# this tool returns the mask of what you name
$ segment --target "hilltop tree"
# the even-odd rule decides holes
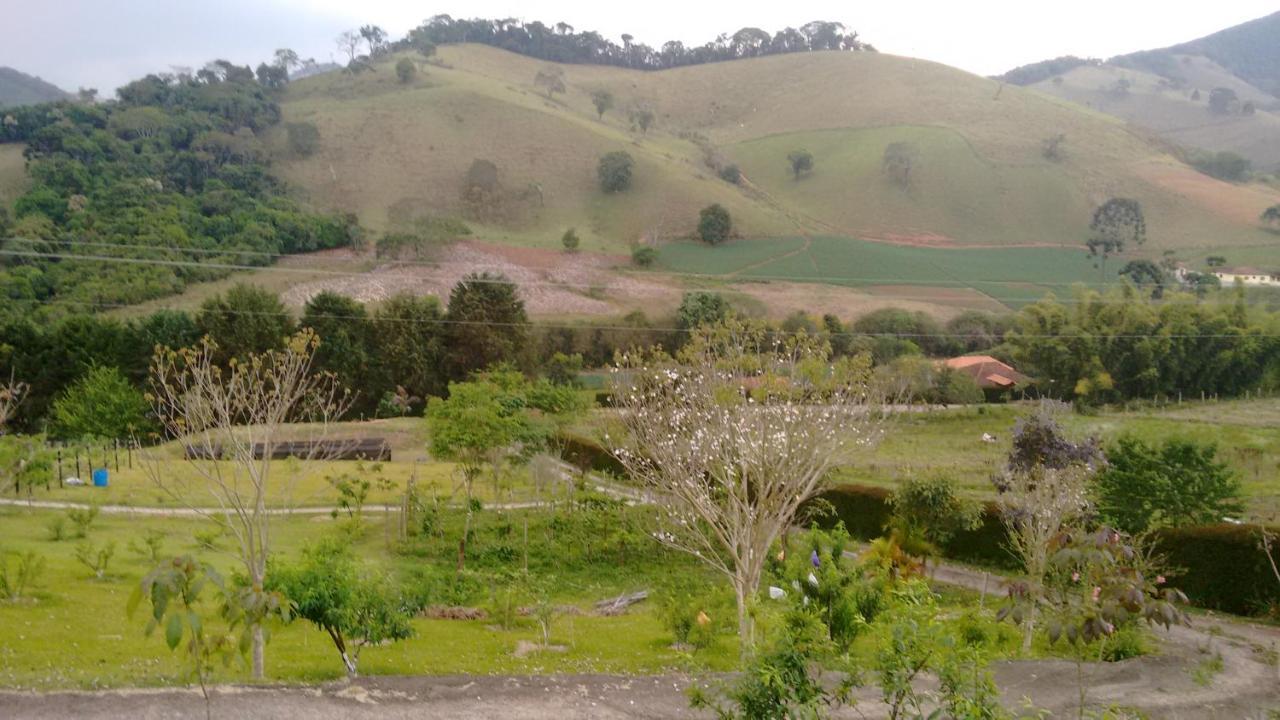
[[[602,190],[606,193],[616,193],[625,191],[630,188],[634,163],[632,156],[625,151],[614,151],[606,154],[600,158],[597,170],[599,180]]]
[[[1126,198],[1111,198],[1095,211],[1090,226],[1091,234],[1086,244],[1091,256],[1100,258],[1101,272],[1105,278],[1105,263],[1109,256],[1122,253],[1128,244],[1141,245],[1146,241],[1146,224],[1141,205],[1137,200]]]
[[[597,89],[591,93],[591,101],[598,114],[598,119],[602,120],[603,114],[614,107],[615,101],[613,94],[609,90],[603,89]]]
[[[661,525],[652,535],[662,543],[689,553],[729,579],[736,598],[740,646],[745,656],[755,641],[752,609],[773,544],[793,524],[798,507],[821,490],[832,469],[856,447],[869,443],[875,435],[880,415],[868,392],[869,362],[865,356],[832,362],[827,345],[814,337],[798,337],[783,343],[763,326],[731,322],[698,329],[674,362],[663,354],[626,354],[618,364],[627,380],[614,387],[614,400],[627,433],[616,441],[615,452],[630,474],[661,495]],[[747,402],[742,389],[748,379],[760,383]]]
[[[299,55],[294,50],[286,48],[276,50],[273,56],[274,60],[274,64],[285,69],[286,71],[290,71],[300,66],[301,62]]]
[[[554,94],[558,93],[562,94],[566,92],[566,85],[564,79],[564,70],[557,66],[546,66],[537,72],[534,79],[535,84],[543,89],[548,99],[552,98]]]
[[[1280,204],[1269,206],[1261,215],[1261,220],[1264,224],[1275,226],[1280,225]]]
[[[348,30],[339,34],[335,40],[335,42],[341,52],[344,52],[348,57],[348,66],[354,65],[358,53],[360,45],[363,41],[363,39],[358,31],[352,30]]]
[[[54,403],[51,414],[53,434],[62,439],[75,439],[92,438],[106,440],[125,439],[140,435],[145,428],[148,406],[143,394],[131,385],[119,370],[113,367],[95,366],[69,387]]]
[[[697,230],[699,236],[702,241],[711,245],[717,245],[727,240],[732,232],[732,223],[730,214],[724,207],[717,203],[704,208],[700,212],[700,217]]]
[[[206,338],[198,347],[177,350],[158,348],[152,363],[150,394],[154,414],[166,437],[180,438],[193,451],[183,454],[191,472],[174,472],[166,455],[144,456],[143,466],[155,485],[185,506],[212,495],[218,508],[216,513],[193,507],[235,538],[247,582],[240,606],[262,610],[251,613],[249,638],[252,649],[252,673],[255,680],[264,678],[266,632],[261,622],[272,595],[265,590],[267,563],[273,547],[268,499],[290,498],[299,473],[311,463],[293,463],[283,479],[276,478],[274,458],[289,423],[305,423],[288,429],[290,439],[309,439],[302,461],[319,459],[332,450],[323,440],[332,424],[349,408],[349,395],[331,375],[313,373],[314,356],[319,342],[314,334],[305,330],[290,339],[282,348],[241,357],[239,362],[221,367],[215,343]]]
[[[286,339],[294,330],[292,319],[277,296],[257,286],[239,282],[225,293],[208,300],[201,306],[196,322],[201,333],[214,337],[217,343],[216,358],[221,365],[231,358],[243,358],[249,355],[282,348]]]
[[[462,379],[474,370],[489,367],[499,363],[516,361],[527,344],[528,319],[523,301],[519,298],[516,285],[503,275],[485,272],[468,274],[451,291],[444,321],[446,360],[451,378]]]
[[[1239,107],[1239,98],[1235,91],[1229,88],[1223,87],[1219,87],[1211,90],[1208,103],[1209,110],[1216,114],[1232,114],[1236,112]]]
[[[814,164],[814,157],[810,151],[803,149],[798,149],[790,152],[787,157],[789,163],[795,180],[799,180],[804,175],[812,171]]]
[[[375,57],[383,53],[388,47],[387,35],[386,31],[379,26],[375,25],[364,25],[359,30],[359,35],[367,45],[370,57]]]

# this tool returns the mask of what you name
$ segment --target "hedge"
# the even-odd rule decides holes
[[[628,475],[624,466],[610,451],[597,441],[589,437],[569,432],[560,432],[555,439],[555,443],[560,447],[562,458],[582,470],[606,473],[623,479]]]
[[[1244,615],[1257,614],[1280,602],[1280,585],[1261,546],[1258,526],[1214,525],[1188,528],[1167,528],[1154,533],[1155,549],[1165,557],[1169,568],[1169,585],[1182,589],[1196,606]],[[882,536],[890,517],[889,490],[881,487],[850,484],[832,488],[819,497],[833,506],[835,515],[819,522],[829,527],[840,519],[853,537],[866,541]],[[1016,571],[1020,564],[1006,547],[1006,532],[995,503],[986,503],[979,529],[959,533],[942,548],[944,555],[951,559]]]

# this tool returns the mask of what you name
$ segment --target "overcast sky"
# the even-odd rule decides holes
[[[279,47],[292,47],[303,56],[325,61],[335,54],[333,38],[342,30],[364,23],[380,24],[397,38],[431,14],[446,13],[459,17],[515,17],[552,23],[563,20],[579,29],[595,29],[616,40],[623,32],[653,46],[672,39],[699,44],[746,25],[771,31],[817,19],[843,22],[882,51],[930,59],[983,75],[996,74],[1018,65],[1064,54],[1101,57],[1174,44],[1280,10],[1280,0],[1224,0],[1195,4],[1166,0],[1077,0],[1063,3],[1038,0],[889,0],[859,3],[848,0],[795,0],[773,3],[660,0],[626,3],[573,0],[479,0],[431,2],[397,0],[0,0],[0,64],[36,74],[70,91],[82,86],[108,91],[133,78],[175,66],[197,67],[216,57],[254,66]]]

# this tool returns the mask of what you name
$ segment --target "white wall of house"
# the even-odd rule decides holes
[[[1225,288],[1234,285],[1237,279],[1243,284],[1247,286],[1280,285],[1280,281],[1274,275],[1266,274],[1238,274],[1226,272],[1214,272],[1214,274]]]

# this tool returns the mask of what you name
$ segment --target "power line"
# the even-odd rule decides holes
[[[608,330],[630,332],[671,332],[686,333],[695,332],[693,328],[652,326],[601,325],[588,322],[580,324],[537,322],[509,322],[436,319],[366,315],[317,314],[310,317],[322,319],[401,323],[410,324],[545,328],[577,330]],[[1156,333],[1101,334],[1097,333],[1051,334],[1030,334],[1016,333],[1017,337],[1039,339],[1230,339],[1280,339],[1280,333],[1237,334],[1221,333]],[[946,338],[962,339],[971,337],[971,334],[941,332],[929,333],[867,332],[848,331],[833,333],[818,330],[816,334],[831,337],[869,337],[905,339]],[[120,303],[97,303],[85,301],[55,300],[32,304],[41,306],[71,304],[107,309],[116,308],[136,308],[136,305]],[[282,317],[296,319],[293,313],[283,311],[218,310],[233,316]],[[182,308],[163,307],[156,310],[186,311]],[[791,334],[781,330],[770,330],[775,334]]]

